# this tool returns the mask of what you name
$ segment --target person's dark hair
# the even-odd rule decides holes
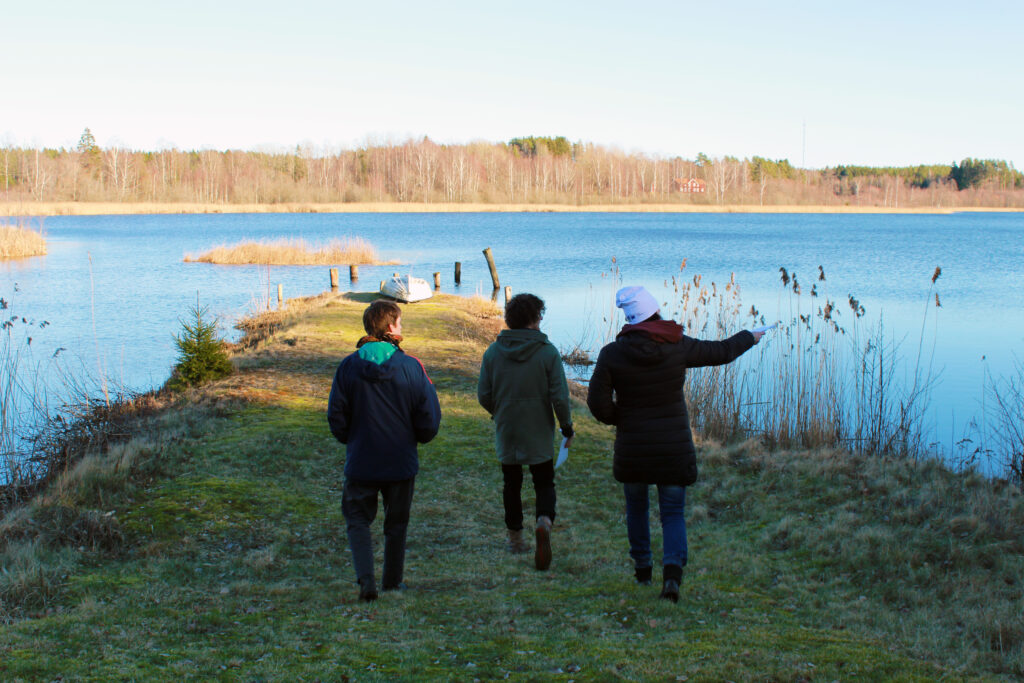
[[[401,315],[401,309],[395,302],[379,299],[370,304],[364,312],[363,317],[363,325],[367,335],[383,340],[388,333],[389,327],[397,322]]]
[[[660,316],[660,312],[656,312],[650,316],[642,322],[654,321],[658,320],[662,320],[662,317]]]
[[[511,329],[523,329],[541,320],[545,307],[543,300],[533,294],[521,293],[512,297],[506,305],[505,310],[505,319],[507,326]]]

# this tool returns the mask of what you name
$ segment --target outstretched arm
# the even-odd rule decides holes
[[[694,367],[713,366],[726,364],[734,360],[756,344],[759,337],[749,331],[742,331],[724,340],[718,341],[703,341],[684,336],[683,343],[688,344],[687,353],[687,367]]]

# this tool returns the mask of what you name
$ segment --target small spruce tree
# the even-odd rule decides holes
[[[175,343],[179,350],[178,361],[170,384],[172,388],[178,389],[199,384],[226,376],[232,372],[233,367],[222,342],[216,337],[217,319],[208,320],[208,307],[200,307],[198,301],[190,310],[190,317],[186,320],[180,320],[183,330],[182,334],[175,337]]]

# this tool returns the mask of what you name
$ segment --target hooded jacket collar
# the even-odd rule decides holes
[[[499,335],[496,341],[498,351],[512,361],[523,362],[528,360],[547,343],[548,339],[546,335],[538,330],[528,329],[505,329]]]
[[[377,365],[381,365],[387,361],[393,356],[397,349],[395,345],[382,341],[368,342],[359,347],[357,354],[362,359],[373,363]]]
[[[664,343],[677,343],[683,338],[683,327],[674,321],[670,320],[649,320],[640,323],[625,325],[615,338],[618,339],[624,336],[636,333],[643,334],[655,342]]]

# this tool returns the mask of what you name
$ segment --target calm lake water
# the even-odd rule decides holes
[[[292,214],[54,217],[45,220],[49,255],[0,264],[0,295],[10,303],[13,314],[49,325],[31,328],[33,359],[44,363],[56,350],[132,389],[148,389],[164,383],[176,358],[173,337],[196,298],[225,322],[225,336],[236,336],[230,323],[276,296],[276,285],[282,282],[286,297],[315,294],[329,288],[327,266],[222,266],[183,263],[183,255],[242,240],[299,237],[315,243],[343,236],[362,236],[377,247],[382,258],[400,260],[405,266],[360,267],[361,280],[350,287],[346,269],[341,269],[341,289],[375,290],[380,280],[396,270],[428,279],[440,270],[443,292],[491,295],[490,277],[481,250],[492,247],[503,285],[542,296],[549,306],[542,329],[563,349],[579,343],[596,349],[603,342],[616,281],[609,276],[614,260],[623,284],[643,284],[670,306],[675,295],[668,282],[686,258],[685,278],[698,274],[722,287],[734,272],[746,307],[755,306],[769,319],[789,319],[789,304],[778,277],[780,266],[798,274],[806,295],[823,265],[828,296],[846,308],[847,295],[853,294],[867,310],[866,321],[883,316],[885,327],[909,357],[915,355],[926,310],[929,338],[936,337],[934,367],[939,379],[931,400],[938,441],[952,440],[968,421],[979,414],[986,372],[998,377],[1010,371],[1015,357],[1024,358],[1024,214],[974,213],[939,215],[578,214],[571,213],[459,214]],[[943,269],[936,286],[943,308],[929,308],[930,277],[937,265]],[[453,286],[453,262],[462,261],[462,286]]]

